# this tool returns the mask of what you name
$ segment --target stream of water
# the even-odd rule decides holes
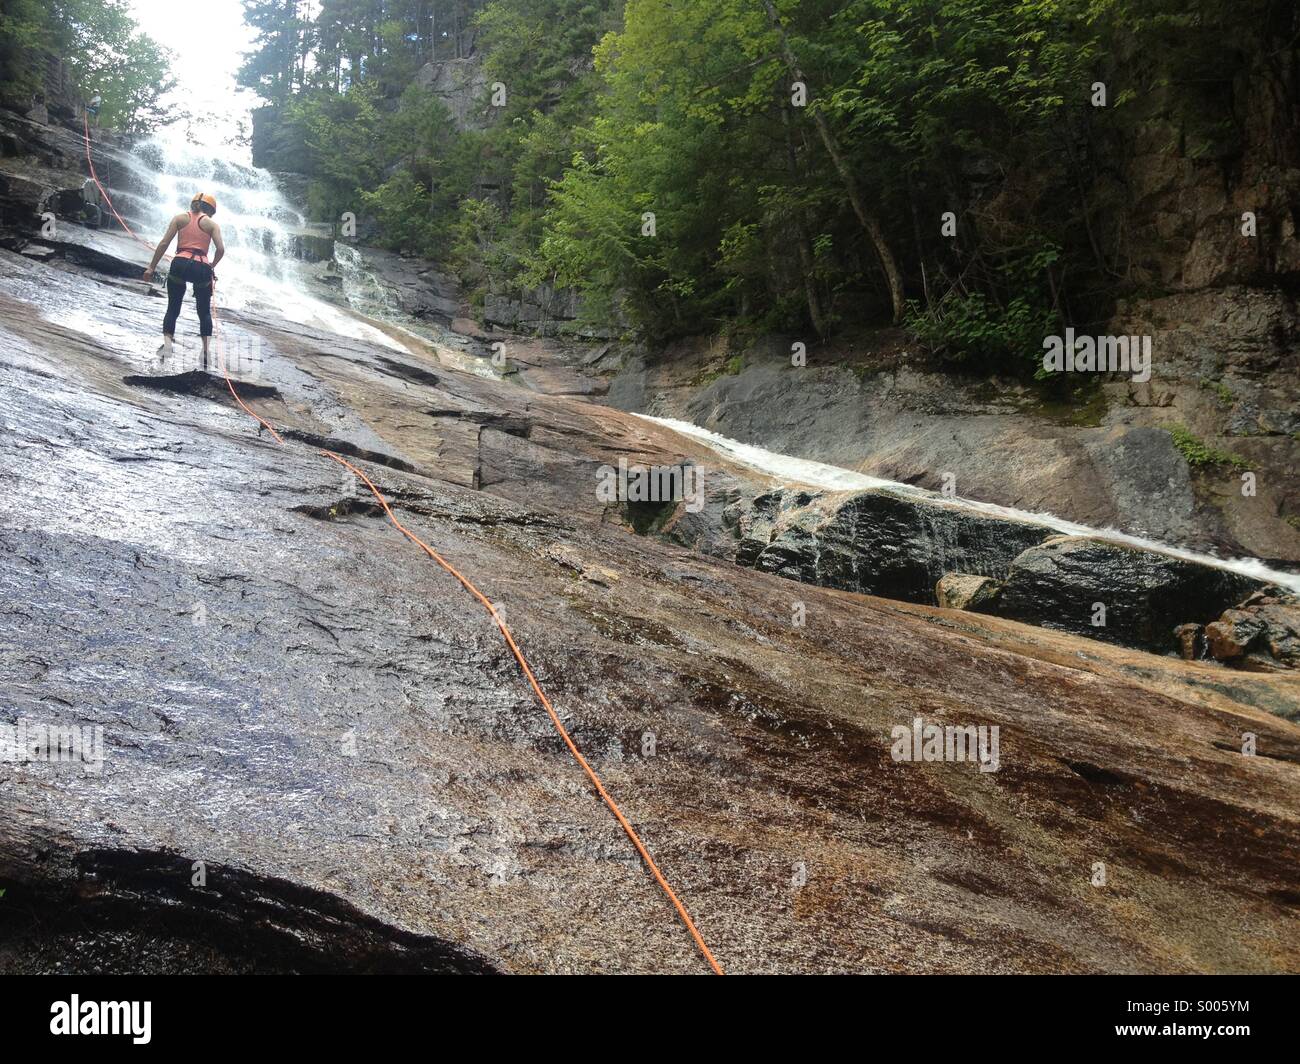
[[[898,482],[878,478],[822,463],[791,457],[737,441],[687,422],[641,415],[646,419],[703,442],[717,452],[735,461],[765,473],[784,483],[832,491],[853,491],[885,488],[939,505],[974,511],[998,518],[1042,524],[1068,535],[1087,536],[1155,551],[1230,570],[1278,585],[1300,595],[1300,575],[1275,570],[1256,559],[1222,559],[1206,554],[1173,546],[1110,528],[1098,529],[1066,520],[1049,513],[1029,512],[976,500],[947,496]]]

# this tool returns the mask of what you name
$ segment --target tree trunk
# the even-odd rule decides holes
[[[824,340],[827,334],[816,285],[815,272],[815,257],[808,230],[805,213],[800,207],[796,219],[796,236],[807,305],[811,322],[819,338]],[[798,161],[787,108],[781,107],[780,111],[786,147],[787,167],[793,184],[798,185],[800,181]]]
[[[865,206],[853,176],[823,115],[816,109],[812,109],[812,116],[820,137],[842,182],[854,212],[876,251],[889,288],[895,324],[901,320],[905,310],[904,293],[901,275],[878,220]],[[780,21],[772,0],[762,0],[769,20],[779,36],[783,58],[794,80],[807,84],[806,80]]]

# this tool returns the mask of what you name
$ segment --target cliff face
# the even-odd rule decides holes
[[[1292,285],[1300,273],[1300,56],[1285,30],[1249,43],[1223,41],[1224,54],[1243,53],[1249,58],[1231,80],[1222,83],[1212,112],[1221,119],[1211,135],[1197,130],[1177,104],[1179,96],[1195,88],[1184,85],[1161,88],[1140,101],[1142,115],[1134,141],[1120,146],[1119,185],[1100,177],[1097,198],[1122,203],[1122,209],[1104,215],[1100,226],[1116,232],[1117,263],[1126,280],[1171,291],[1195,291],[1211,287]]]
[[[282,110],[272,105],[254,109],[252,113],[252,132],[251,149],[253,166],[282,174],[301,174],[307,160],[307,150],[305,141],[300,131],[284,119]]]
[[[482,586],[512,628],[576,740],[635,823],[729,971],[1293,971],[1299,730],[1280,716],[1300,711],[1295,678],[1229,672],[996,619],[800,584],[705,553],[718,513],[771,485],[671,431],[575,396],[575,377],[518,339],[519,373],[491,381],[440,344],[393,348],[306,329],[265,310],[221,317],[227,344],[263,352],[257,379],[238,382],[246,401],[286,436],[280,447],[237,407],[221,379],[152,358],[159,303],[143,288],[59,259],[46,264],[0,250],[0,467],[10,504],[0,540],[0,667],[11,679],[0,723],[103,729],[99,771],[64,764],[0,763],[0,874],[8,891],[0,920],[0,968],[10,970],[702,971],[691,942],[525,687],[489,615],[390,525],[365,491],[319,454],[322,446],[350,456],[394,503],[400,520]],[[599,467],[619,461],[704,469],[706,508],[644,520],[594,491]],[[917,721],[1000,728],[999,765],[895,759],[896,731]],[[120,239],[112,252],[134,270],[142,252]]]
[[[13,111],[41,124],[48,124],[53,121],[71,124],[79,120],[82,101],[75,91],[64,61],[54,55],[46,54],[43,58],[39,87],[35,93],[24,97],[13,96],[0,98],[0,109]]]
[[[415,84],[432,92],[445,106],[458,130],[483,130],[492,122],[492,110],[489,104],[489,85],[480,54],[461,58],[443,59],[425,64],[416,75]]]

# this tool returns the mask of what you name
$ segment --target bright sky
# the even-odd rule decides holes
[[[247,163],[249,150],[234,143],[239,119],[247,120],[250,110],[259,103],[252,91],[236,89],[235,76],[244,52],[251,48],[253,33],[244,23],[241,0],[209,0],[197,7],[178,6],[174,0],[130,0],[130,7],[142,30],[174,54],[172,73],[178,86],[166,101],[174,107],[193,112],[198,120],[186,131],[194,142],[227,150],[226,158]]]

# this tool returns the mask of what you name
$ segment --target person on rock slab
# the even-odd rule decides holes
[[[177,321],[188,283],[192,285],[199,319],[202,345],[202,367],[208,369],[210,343],[213,332],[212,295],[216,280],[215,268],[224,256],[225,250],[220,228],[213,220],[217,207],[216,198],[206,193],[197,193],[192,200],[189,211],[173,217],[164,236],[155,249],[152,261],[142,277],[146,281],[152,280],[157,266],[174,237],[178,245],[167,278],[168,305],[163,324],[164,340],[158,351],[160,359],[166,359],[172,352]],[[214,243],[216,248],[215,257],[208,263],[208,253]]]

